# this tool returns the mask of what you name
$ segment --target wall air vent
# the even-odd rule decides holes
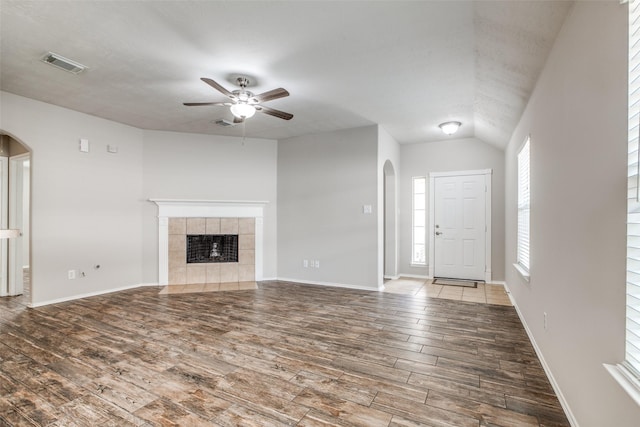
[[[74,74],[78,74],[87,69],[88,67],[57,54],[52,52],[49,52],[43,56],[41,60],[46,63],[61,69]]]

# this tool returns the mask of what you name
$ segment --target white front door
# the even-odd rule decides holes
[[[486,244],[486,190],[485,175],[438,176],[434,178],[433,219],[434,263],[434,272],[433,277],[441,277],[462,279],[485,280],[486,260],[485,254]]]

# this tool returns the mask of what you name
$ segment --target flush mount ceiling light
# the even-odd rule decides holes
[[[48,52],[40,59],[44,62],[48,64],[56,67],[63,70],[74,74],[78,74],[87,69],[88,67],[57,54],[52,52]]]
[[[461,122],[455,121],[449,121],[451,122],[446,122],[439,125],[439,126],[444,133],[448,135],[452,135],[452,134],[456,133],[461,125]]]

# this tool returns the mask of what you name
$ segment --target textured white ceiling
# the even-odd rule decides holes
[[[225,101],[223,96],[199,80],[201,76],[212,78],[232,90],[232,75],[250,75],[258,82],[251,90],[256,93],[284,86],[292,95],[264,104],[296,115],[290,122],[260,114],[246,121],[246,136],[279,139],[300,135],[379,123],[400,143],[428,142],[445,139],[437,124],[453,119],[464,123],[456,137],[477,137],[500,148],[505,146],[524,108],[571,3],[566,1],[151,1],[0,1],[0,86],[1,90],[142,128],[225,135],[242,135],[243,127],[221,128],[212,122],[219,118],[233,118],[226,107],[184,107],[183,102]],[[90,70],[75,76],[39,61],[50,50],[88,66]]]

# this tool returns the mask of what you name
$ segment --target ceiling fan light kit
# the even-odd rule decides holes
[[[448,135],[452,135],[452,134],[456,133],[461,125],[461,122],[457,121],[451,121],[440,124],[439,126],[444,133]]]
[[[261,103],[284,97],[289,96],[289,92],[282,88],[275,89],[256,95],[250,91],[246,90],[251,82],[245,77],[238,77],[236,81],[240,89],[231,92],[218,83],[211,79],[204,77],[200,79],[230,99],[231,102],[213,102],[191,103],[184,103],[185,106],[229,106],[231,112],[234,116],[234,123],[241,123],[246,119],[254,116],[256,111],[286,120],[292,119],[293,115],[288,113],[261,105]]]
[[[250,118],[256,113],[256,108],[252,105],[244,103],[238,103],[230,106],[230,110],[233,115],[238,118]]]

